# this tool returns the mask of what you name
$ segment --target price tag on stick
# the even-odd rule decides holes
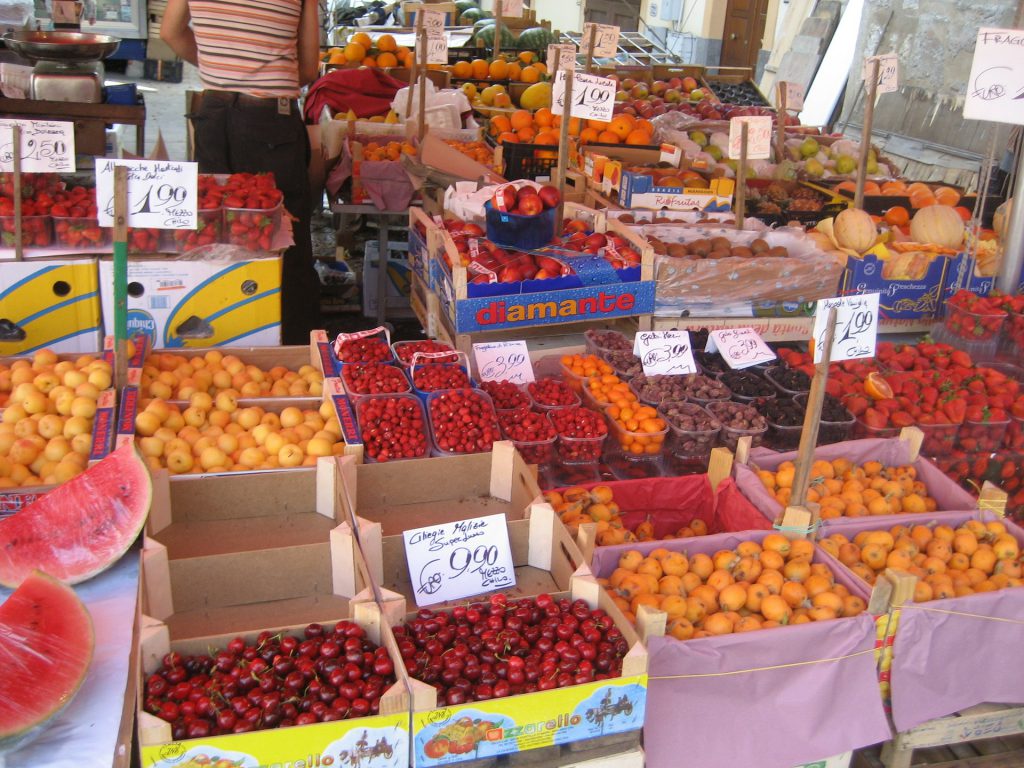
[[[427,45],[426,62],[429,66],[437,64],[444,65],[448,65],[448,41],[446,33],[442,30],[439,33],[431,29],[427,31]]]
[[[516,580],[505,515],[500,514],[409,530],[403,532],[409,575],[417,605],[424,606],[473,596],[496,590],[506,590],[515,586]]]
[[[802,110],[804,105],[804,89],[801,84],[793,82],[784,82],[785,104],[787,111],[791,111],[798,112]]]
[[[730,159],[738,159],[741,153],[742,139],[742,123],[746,122],[748,126],[747,147],[747,160],[767,159],[770,155],[772,132],[772,118],[768,116],[750,116],[748,117],[737,117],[730,120],[728,155]]]
[[[546,65],[549,72],[557,71],[574,71],[576,63],[576,45],[571,44],[550,44],[547,49]]]
[[[0,123],[0,171],[14,172],[13,162],[14,148],[11,128],[17,124],[21,129],[20,156],[22,172],[40,172],[44,173],[71,172],[75,170],[75,157],[74,124],[70,122],[2,119]]]
[[[729,367],[733,369],[744,369],[760,363],[767,362],[776,359],[776,355],[753,328],[731,328],[712,331],[709,335],[705,350],[712,353],[718,351]]]
[[[99,226],[113,226],[114,202],[114,167],[125,166],[128,170],[128,226],[138,228],[175,229],[195,229],[197,225],[197,164],[186,162],[96,159],[96,182]]]
[[[869,293],[860,295],[825,299],[819,300],[816,305],[815,320],[812,335],[814,346],[814,362],[821,362],[825,340],[829,309],[836,306],[837,314],[835,334],[831,352],[831,361],[835,362],[844,360],[874,357],[875,353],[878,327],[879,293]]]
[[[898,90],[899,80],[899,70],[898,57],[896,53],[882,55],[865,58],[862,70],[862,80],[866,81],[870,75],[870,62],[873,58],[878,61],[877,94],[894,92]]]
[[[637,333],[634,342],[634,354],[640,357],[645,375],[675,375],[696,373],[697,369],[693,354],[689,332],[675,330],[671,331],[654,331]]]
[[[505,380],[515,383],[526,383],[533,382],[535,378],[527,346],[524,340],[505,342],[473,343],[473,354],[480,380],[485,381],[500,381]]]
[[[616,85],[614,80],[580,72],[575,72],[572,88],[572,103],[569,116],[587,120],[597,120],[608,122],[612,121]],[[552,91],[552,114],[562,115],[564,111],[564,100],[566,76],[564,70],[559,69]]]
[[[496,16],[500,5],[500,15],[503,17],[521,18],[523,14],[523,0],[495,0],[495,10]]]
[[[593,51],[591,55],[595,57],[614,57],[617,52],[620,27],[612,25],[596,24],[597,32]],[[584,55],[589,53],[589,45],[591,37],[591,29],[596,25],[590,22],[585,22],[582,34],[582,43],[581,48]]]
[[[416,13],[422,13],[422,25],[429,35],[432,31],[444,35],[444,30],[445,14],[437,11],[421,10]]]

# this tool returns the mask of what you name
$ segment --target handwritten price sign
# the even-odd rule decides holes
[[[978,33],[972,66],[968,82],[963,115],[965,119],[983,120],[1015,124],[1024,124],[1024,31],[1011,29],[981,28]]]
[[[877,93],[890,93],[898,90],[899,72],[898,57],[896,53],[882,55],[865,58],[862,73],[862,80],[867,81],[870,76],[870,60],[878,60]]]
[[[417,12],[422,14],[423,24],[423,28],[427,30],[428,36],[432,33],[444,34],[444,30],[445,14],[437,11],[421,10]]]
[[[548,46],[546,59],[548,71],[574,71],[576,63],[576,46],[571,43],[567,44],[552,44]]]
[[[505,515],[500,514],[404,531],[405,548],[410,580],[414,590],[417,605],[424,606],[477,595],[499,589],[508,589],[515,586],[516,580]]]
[[[444,65],[448,65],[448,41],[446,33],[442,30],[439,32],[432,29],[427,31],[427,41],[426,62],[429,66],[437,64]]]
[[[689,333],[685,331],[673,330],[669,331],[637,332],[634,342],[634,354],[640,357],[645,375],[675,375],[696,373],[697,369],[693,354]]]
[[[728,155],[730,159],[738,159],[741,153],[742,141],[742,124],[746,123],[748,127],[747,136],[747,160],[767,159],[770,153],[772,130],[772,118],[768,116],[750,116],[746,117],[737,117],[730,120]]]
[[[495,0],[495,14],[500,7],[501,16],[505,17],[521,17],[523,14],[523,0]]]
[[[749,327],[714,330],[710,333],[706,347],[706,351],[711,352],[719,351],[726,363],[733,369],[744,369],[758,364],[776,359],[776,355],[767,345],[754,329]]]
[[[184,162],[96,159],[96,180],[99,226],[113,226],[114,198],[114,167],[121,165],[128,168],[128,225],[132,227],[166,229],[195,229],[197,225],[197,164]]]
[[[780,83],[780,91],[785,94],[785,106],[787,111],[794,111],[798,112],[803,109],[804,101],[804,88],[801,84],[792,82]]]
[[[21,171],[26,172],[70,172],[75,170],[74,124],[70,122],[42,121],[2,119],[0,123],[0,171],[12,172],[14,159],[13,133],[12,128],[16,124],[22,129],[20,150],[21,162]]]
[[[612,57],[616,55],[620,30],[619,26],[598,24],[588,22],[584,24],[581,49],[585,56],[589,51],[592,30],[596,25],[597,29],[592,57]]]
[[[582,119],[608,122],[612,120],[616,85],[614,80],[584,73],[574,72],[574,77],[571,98],[570,116]],[[560,68],[552,92],[552,112],[557,115],[562,115],[564,111],[566,72]]]
[[[477,370],[482,381],[500,381],[504,380],[520,384],[532,382],[535,378],[525,340],[506,342],[478,343],[473,344],[473,351]]]
[[[812,333],[814,344],[814,362],[820,362],[823,354],[829,310],[834,306],[837,310],[837,319],[831,358],[833,362],[845,360],[874,357],[875,353],[878,326],[879,296],[878,292],[862,295],[823,299],[817,302],[814,327]]]

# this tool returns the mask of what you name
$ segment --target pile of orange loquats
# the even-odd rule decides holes
[[[682,640],[747,632],[784,626],[855,616],[866,610],[866,601],[836,581],[834,572],[824,563],[813,563],[814,544],[808,540],[790,540],[781,534],[768,533],[761,542],[744,541],[734,549],[722,549],[710,555],[657,548],[646,555],[634,549],[622,552],[616,569],[605,579],[598,579],[630,621],[635,621],[642,605],[667,613],[666,635]]]
[[[933,525],[894,526],[889,529],[863,531],[855,535],[852,541],[842,533],[833,533],[820,542],[820,546],[870,584],[887,568],[917,576],[913,600],[918,603],[939,599],[958,597],[1024,585],[1024,567],[1018,542],[1001,521],[982,522],[977,520],[969,520],[957,527],[945,524]]]
[[[926,485],[918,479],[916,468],[910,465],[888,467],[877,461],[869,461],[859,466],[844,458],[831,461],[818,460],[812,466],[806,501],[819,504],[821,519],[876,515],[931,512],[936,510],[936,501],[928,495]],[[757,474],[764,486],[783,507],[789,505],[795,471],[794,462],[782,462],[775,471],[759,470]]]

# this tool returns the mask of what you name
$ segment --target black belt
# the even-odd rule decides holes
[[[280,111],[283,115],[283,110],[286,105],[289,113],[298,111],[297,99],[287,97],[259,97],[232,91],[207,89],[202,92],[202,98],[243,108]]]

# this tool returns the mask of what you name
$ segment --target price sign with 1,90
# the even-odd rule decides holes
[[[693,354],[689,332],[677,330],[659,331],[637,332],[634,341],[634,354],[640,357],[645,375],[675,375],[696,373],[697,369]]]
[[[188,162],[96,159],[96,183],[99,226],[114,226],[114,167],[127,166],[128,226],[140,228],[173,229],[195,229],[197,225],[197,164]]]
[[[14,167],[13,126],[18,125],[21,129],[20,155],[22,172],[71,172],[75,170],[74,123],[43,120],[27,120],[1,119],[0,124],[0,171],[13,173]]]
[[[898,91],[899,76],[898,55],[894,53],[881,55],[865,58],[862,73],[862,80],[867,81],[870,75],[870,61],[878,60],[877,85],[876,92],[880,94]]]
[[[713,330],[709,335],[705,351],[712,353],[718,351],[729,367],[736,370],[746,368],[776,359],[776,355],[752,327]]]
[[[620,28],[614,25],[595,24],[590,22],[585,22],[581,40],[581,50],[586,55],[589,51],[593,26],[597,28],[592,56],[597,57],[613,57],[617,53]]]
[[[448,41],[446,33],[442,30],[438,31],[433,29],[427,29],[427,43],[426,59],[427,65],[448,65]]]
[[[875,357],[878,326],[879,300],[878,292],[858,295],[825,299],[817,301],[812,337],[814,346],[814,362],[820,362],[823,356],[829,311],[834,306],[837,310],[836,328],[831,353],[831,361],[835,362],[844,360]]]
[[[473,596],[500,589],[505,590],[515,586],[516,580],[505,515],[499,514],[408,530],[403,533],[409,574],[417,605],[424,606]]]
[[[608,122],[612,121],[616,83],[611,79],[574,71],[574,77],[571,96],[570,116],[575,118]],[[564,110],[566,75],[564,70],[559,70],[552,91],[552,114],[562,115]]]
[[[549,72],[558,71],[574,71],[576,64],[576,46],[571,43],[567,44],[549,44],[547,50],[546,65]]]
[[[477,370],[482,381],[508,381],[519,384],[533,382],[535,378],[526,342],[522,340],[505,342],[473,343],[473,352]]]
[[[770,156],[772,129],[772,118],[768,116],[745,116],[732,118],[730,124],[728,155],[730,159],[738,159],[741,153],[742,141],[742,124],[746,123],[748,127],[747,134],[747,160],[766,159]]]

